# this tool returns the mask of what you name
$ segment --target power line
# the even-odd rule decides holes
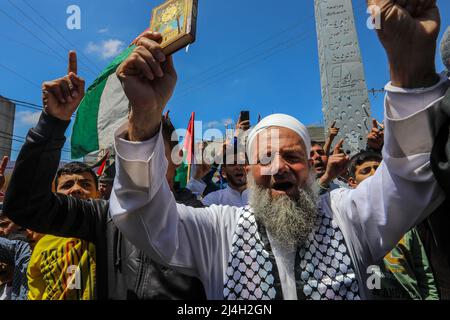
[[[68,52],[72,49],[65,47],[61,42],[54,38],[52,34],[51,34],[46,30],[38,23],[31,17],[21,8],[14,3],[13,1],[9,0],[8,1],[9,3],[19,11],[30,21],[46,34],[48,37],[61,47]],[[84,65],[85,66],[87,70],[94,74],[98,74],[99,72],[100,71],[95,71],[82,61],[80,61],[80,65]]]
[[[270,48],[265,50],[265,51],[255,55],[246,60],[228,68],[228,70],[224,70],[221,72],[211,76],[203,81],[201,81],[199,85],[194,85],[186,89],[179,94],[174,96],[173,100],[177,100],[190,94],[194,91],[207,87],[218,81],[223,79],[231,75],[238,70],[242,70],[256,63],[267,59],[277,53],[288,49],[293,46],[297,45],[308,37],[308,32],[306,32],[295,36],[295,37],[276,44]],[[286,47],[279,47],[284,46]]]
[[[40,111],[42,112],[44,108],[42,106],[32,103],[20,100],[14,99],[8,97],[0,96],[0,97],[12,102],[17,106],[24,107],[22,108],[27,108],[33,110]],[[76,118],[76,114],[75,114],[70,118],[74,119]]]
[[[381,88],[383,89],[377,89],[373,88],[367,91],[374,96],[376,96],[377,93],[384,93],[385,91],[385,89]]]
[[[51,51],[60,59],[65,62],[67,60],[63,57],[50,46],[32,31],[21,23],[16,19],[7,13],[7,12],[0,8],[0,12],[1,12],[9,18],[18,25],[27,31],[34,37],[44,45]]]
[[[52,53],[49,53],[41,50],[41,49],[36,48],[25,43],[18,41],[15,39],[5,34],[0,34],[0,37],[3,37],[14,43],[16,43],[29,49],[33,50],[42,54],[43,55],[47,56],[51,55],[53,57],[58,58],[60,58]]]
[[[10,98],[6,97],[2,97],[17,104],[21,104],[29,106],[30,108],[34,108],[34,109],[42,111],[43,109],[44,108],[40,105],[39,105],[32,103],[20,100]]]
[[[313,15],[309,15],[304,19],[300,22],[298,22],[282,30],[277,32],[257,43],[240,52],[229,57],[218,63],[187,79],[179,83],[179,85],[183,85],[184,83],[191,82],[192,80],[197,78],[214,70],[237,57],[241,56],[253,50],[258,47],[262,46],[264,44],[269,42],[273,39],[277,38],[281,34],[283,34],[294,29],[295,29],[301,25],[306,23],[310,19],[315,17]],[[356,10],[358,10],[365,6],[365,3],[361,7],[357,7]]]
[[[50,28],[56,32],[60,37],[62,39],[71,47],[76,48],[76,46],[71,42],[63,35],[59,32],[57,28],[56,28],[43,16],[32,6],[24,0],[22,1],[37,15],[48,24]],[[96,72],[99,73],[101,72],[101,68],[97,66],[94,62],[81,51],[79,51],[79,54],[87,60],[85,61],[89,61],[94,68],[97,69]]]
[[[43,40],[31,30],[27,27],[25,26],[16,19],[10,15],[4,10],[0,8],[0,12],[1,12],[18,25],[24,29],[28,32],[35,38],[39,41],[44,45],[52,52],[62,61],[67,64],[67,59],[62,56]],[[95,76],[97,76],[97,74],[89,70],[87,70]]]
[[[5,139],[9,139],[16,142],[22,143],[22,144],[26,142],[26,137],[24,137],[8,133],[9,132],[0,131],[0,137]],[[66,153],[70,153],[71,151],[71,150],[66,148],[62,148],[62,151]]]
[[[8,148],[0,146],[0,150],[7,151],[19,152],[21,151],[12,148]]]
[[[242,56],[251,51],[267,43],[271,40],[288,31],[294,29],[298,27],[306,22],[306,20],[302,20],[301,22],[298,22],[276,33],[249,47],[233,55],[210,67],[180,83],[181,84],[187,82],[191,82],[192,80],[212,71],[222,66],[229,61],[233,60],[234,58]],[[312,17],[313,16],[308,16],[307,19]]]
[[[13,152],[20,153],[20,150],[15,149],[13,148],[9,148],[1,146],[0,145],[0,150],[8,152]],[[61,161],[67,162],[71,162],[72,160],[70,159],[61,157]]]
[[[1,146],[0,145],[0,150],[7,151],[7,152],[11,151],[13,152],[20,153],[21,150],[18,150],[13,148],[9,148]],[[61,157],[61,160],[64,161],[72,161],[72,160],[67,158]]]
[[[254,55],[239,63],[237,65],[226,68],[219,72],[200,81],[199,84],[191,86],[186,89],[179,94],[176,94],[172,100],[176,100],[186,96],[195,91],[209,86],[214,83],[227,77],[239,69],[241,70],[248,67],[253,64],[267,59],[277,53],[285,50],[293,46],[297,45],[308,37],[311,30],[309,30],[301,34],[300,34],[293,38],[277,43],[272,47]],[[232,60],[234,57],[239,56],[252,50],[253,48],[261,45],[276,37],[290,28],[289,28],[275,34],[238,54],[236,54],[224,61]],[[221,65],[220,63],[210,68],[212,70]],[[298,42],[294,42],[302,36],[302,35],[306,36]],[[286,45],[286,47],[281,49],[278,47]],[[209,71],[205,71],[198,74],[201,75]],[[360,7],[355,9],[358,10],[365,5],[364,4]],[[308,16],[308,18],[313,18],[313,16]],[[197,78],[195,76],[189,79]]]
[[[76,48],[76,46],[68,40],[65,36],[61,34],[57,28],[55,27],[43,16],[30,4],[27,1],[23,0],[22,2],[27,6],[37,15],[44,21],[46,22],[49,27],[57,33],[60,37],[62,39],[71,47]],[[90,62],[93,67],[99,70],[96,70],[99,74],[101,69],[88,57],[81,51],[80,50],[79,54],[84,57],[85,60]]]
[[[40,89],[42,88],[37,84],[31,80],[21,75],[15,71],[4,65],[0,63],[0,67],[5,69],[11,73],[15,75],[23,80],[36,87]]]

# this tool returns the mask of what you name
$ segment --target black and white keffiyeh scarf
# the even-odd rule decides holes
[[[297,250],[295,266],[295,275],[298,299],[317,300],[360,300],[358,281],[355,277],[354,268],[342,232],[334,220],[329,217],[319,208],[318,218],[306,244]],[[234,237],[224,284],[224,300],[282,300],[283,296],[276,262],[265,229],[258,224],[250,208],[247,207],[242,211]]]

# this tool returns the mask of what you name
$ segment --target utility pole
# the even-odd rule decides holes
[[[15,104],[7,99],[0,96],[0,160],[5,156],[11,157],[12,141],[14,129],[15,114],[16,106]]]
[[[336,126],[340,128],[340,132],[335,142],[336,144],[340,139],[345,138],[344,150],[349,154],[353,155],[366,148],[367,136],[371,128],[371,110],[365,78],[358,39],[355,25],[353,8],[351,0],[315,0],[315,10],[321,78],[323,109],[326,132],[335,120]]]

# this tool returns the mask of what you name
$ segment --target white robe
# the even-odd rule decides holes
[[[368,299],[372,296],[366,285],[369,267],[388,253],[408,230],[419,223],[442,203],[444,196],[433,175],[430,164],[430,154],[436,134],[444,117],[437,108],[449,85],[448,79],[442,77],[440,83],[430,89],[406,90],[386,85],[387,95],[385,101],[385,135],[384,160],[375,175],[364,182],[355,190],[338,189],[320,199],[320,205],[336,222],[344,235],[359,283],[361,298]],[[110,203],[111,214],[115,223],[128,239],[151,256],[156,261],[189,275],[198,277],[202,281],[209,299],[223,299],[224,281],[230,254],[231,243],[242,208],[219,206],[197,209],[176,204],[165,177],[167,162],[164,151],[163,139],[161,133],[148,141],[139,143],[129,142],[123,139],[126,125],[117,131],[115,139],[117,174]],[[285,266],[291,259],[274,248],[275,256],[279,271],[286,273],[280,276],[284,297],[295,299],[292,283],[292,266]]]
[[[240,207],[244,207],[248,205],[248,190],[244,190],[242,193],[238,191],[233,189],[228,185],[227,188],[213,192],[204,197],[201,201],[205,206],[218,205],[224,205]],[[206,187],[206,185],[203,181],[199,181],[195,179],[191,179],[187,185],[186,188],[197,194],[203,194]]]

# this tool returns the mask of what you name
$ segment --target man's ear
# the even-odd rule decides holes
[[[356,181],[353,177],[351,177],[348,179],[348,183],[349,185],[352,189],[356,189],[358,185]]]

